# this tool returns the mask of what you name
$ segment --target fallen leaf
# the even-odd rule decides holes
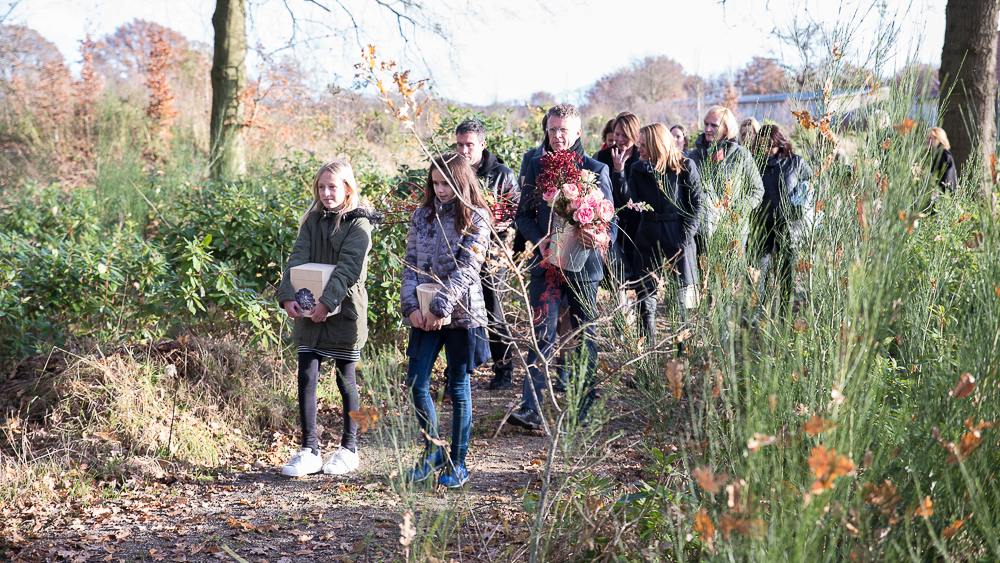
[[[680,361],[676,359],[671,359],[666,365],[666,376],[675,400],[679,400],[682,396],[684,384],[684,378],[683,367]]]
[[[930,496],[926,496],[924,500],[920,504],[914,511],[914,514],[922,517],[925,519],[931,518],[929,517],[933,515],[933,504]]]
[[[801,260],[795,265],[794,270],[799,273],[808,273],[812,267],[811,263],[803,259]]]
[[[941,534],[945,540],[949,540],[956,536],[964,523],[964,521],[960,519],[956,519],[953,523],[943,530]]]
[[[711,551],[713,550],[713,539],[715,532],[715,527],[711,519],[703,507],[695,516],[695,520],[694,531],[697,532],[707,548]]]
[[[769,445],[775,444],[777,440],[777,437],[758,433],[755,432],[752,438],[748,440],[748,449],[751,454],[755,453],[762,447]]]
[[[766,533],[767,525],[762,519],[739,519],[728,514],[723,514],[720,518],[718,528],[724,539],[728,539],[733,531],[749,537],[759,537]]]
[[[952,397],[958,399],[969,396],[975,390],[975,378],[969,373],[964,373],[960,375],[960,380],[956,387],[948,394]]]
[[[408,549],[409,546],[415,537],[416,531],[412,523],[413,514],[409,511],[404,514],[402,525],[400,523],[400,537],[399,542],[403,547]]]
[[[748,274],[752,282],[755,284],[757,283],[761,276],[761,270],[752,267],[748,267]]]
[[[728,474],[724,473],[717,474],[713,473],[713,469],[709,466],[693,470],[693,477],[703,489],[712,494],[716,494],[721,486],[725,484],[729,478]]]
[[[965,247],[969,249],[976,249],[980,247],[984,241],[984,237],[982,233],[975,232],[977,233],[972,233],[971,238],[964,242]]]
[[[891,146],[891,140],[890,138],[886,138],[881,144],[882,148],[888,150]]]
[[[896,512],[896,507],[902,499],[901,495],[897,493],[897,486],[887,479],[880,484],[866,483],[862,489],[862,494],[867,502],[877,507],[884,516],[889,517]]]
[[[811,470],[816,479],[811,488],[813,493],[820,493],[834,487],[833,481],[839,477],[853,474],[856,468],[853,463],[845,456],[837,454],[835,449],[827,450],[824,445],[812,448],[810,457],[808,461]]]
[[[809,331],[809,325],[805,318],[799,317],[792,326],[792,330],[805,333]]]
[[[810,420],[802,425],[802,430],[812,436],[828,431],[838,426],[838,424],[820,417],[813,415]]]

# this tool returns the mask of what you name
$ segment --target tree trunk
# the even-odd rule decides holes
[[[989,169],[990,156],[994,153],[996,132],[996,94],[997,86],[996,65],[998,16],[1000,12],[1000,0],[948,0],[946,10],[946,25],[940,72],[942,117],[941,122],[951,144],[951,150],[960,173],[964,173],[966,166],[977,166],[977,170],[971,176],[971,183],[981,185],[988,204],[991,204],[992,187]]]
[[[245,55],[247,50],[245,27],[245,0],[217,0],[217,7],[212,19],[215,35],[213,64],[211,72],[212,94],[212,110],[210,130],[211,172],[213,178],[220,181],[228,181],[246,173],[246,162],[245,145],[242,132],[244,110],[241,95],[246,87]]]

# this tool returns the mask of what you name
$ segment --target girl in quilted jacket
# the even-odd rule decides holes
[[[357,424],[348,414],[360,408],[355,373],[361,350],[367,339],[367,295],[365,284],[372,227],[383,219],[363,201],[351,165],[344,161],[333,161],[321,166],[312,185],[313,201],[301,218],[298,235],[277,292],[277,301],[295,322],[293,338],[298,348],[298,392],[299,412],[302,429],[302,450],[286,462],[282,475],[298,477],[322,471],[328,474],[345,474],[359,468],[356,441]],[[343,432],[339,448],[324,463],[320,453],[316,428],[317,402],[316,396],[320,365],[330,359],[336,366],[338,387],[343,401]],[[321,295],[297,294],[290,281],[290,268],[309,263],[332,264],[336,266]]]
[[[408,236],[401,291],[401,313],[412,325],[407,352],[409,359],[407,377],[418,419],[425,432],[425,451],[409,474],[411,481],[422,481],[432,476],[439,469],[445,469],[438,482],[447,487],[461,487],[469,479],[465,465],[471,422],[470,373],[490,357],[486,329],[488,323],[480,280],[480,270],[489,246],[491,216],[474,171],[465,157],[456,153],[446,153],[432,161],[422,204],[413,214]],[[429,390],[431,370],[443,346],[446,352],[449,390],[453,411],[450,456],[437,446],[437,415]],[[426,315],[422,314],[418,298],[418,285],[438,284],[440,289],[429,305]]]

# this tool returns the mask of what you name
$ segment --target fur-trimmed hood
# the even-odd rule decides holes
[[[342,220],[345,221],[357,218],[366,218],[374,226],[375,226],[385,221],[383,213],[368,207],[360,207],[356,209],[346,213]]]
[[[340,221],[347,221],[358,218],[366,218],[374,227],[384,221],[384,215],[381,213],[369,207],[359,207],[354,210],[345,213]],[[323,209],[319,212],[323,218],[334,216],[340,211],[331,211]]]

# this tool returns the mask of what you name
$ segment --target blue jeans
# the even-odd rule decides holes
[[[599,281],[587,282],[556,281],[550,276],[538,276],[532,275],[529,284],[529,296],[532,307],[534,325],[540,351],[549,361],[551,367],[557,340],[556,330],[560,306],[564,296],[568,296],[572,329],[596,319],[596,299]],[[596,329],[593,325],[586,327],[582,340],[586,363],[584,394],[579,407],[579,418],[584,418],[596,396],[596,371],[598,359],[598,351],[596,341]],[[539,412],[538,401],[542,400],[545,383],[543,372],[535,366],[538,356],[533,350],[528,353],[529,377],[525,378],[522,395],[522,406]],[[576,369],[567,370],[572,378],[577,374]]]
[[[417,417],[423,429],[432,437],[438,438],[438,425],[436,409],[429,390],[432,368],[443,346],[447,360],[448,388],[453,409],[452,428],[452,441],[450,455],[452,462],[457,465],[465,462],[471,427],[471,404],[470,373],[474,368],[474,352],[470,347],[470,329],[441,329],[437,331],[427,331],[417,328],[411,328],[410,341],[407,351],[409,358],[407,374],[407,382],[410,386]],[[427,447],[431,447],[430,442],[425,440]]]

